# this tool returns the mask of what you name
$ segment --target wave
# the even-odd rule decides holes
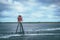
[[[49,28],[47,29],[40,29],[35,31],[49,31],[60,30],[60,28]]]
[[[24,34],[23,36],[33,36],[44,35],[60,35],[60,33],[41,33],[39,34]],[[10,35],[0,36],[0,38],[8,38],[16,36],[21,36],[23,35],[21,34],[12,34]]]
[[[60,33],[42,33],[38,34],[24,34],[26,35],[30,35],[28,36],[35,35],[60,35]]]
[[[22,36],[19,34],[10,34],[12,35],[8,35],[2,36],[4,35],[0,36],[0,38],[9,38],[13,36]]]

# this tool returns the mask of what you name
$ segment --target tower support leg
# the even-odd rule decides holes
[[[17,33],[19,25],[20,27],[20,32],[21,34],[25,34],[24,31],[23,26],[21,22],[19,22],[17,26],[16,33]]]

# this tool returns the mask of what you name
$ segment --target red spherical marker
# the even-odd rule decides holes
[[[22,16],[20,14],[18,17],[18,22],[22,22]]]

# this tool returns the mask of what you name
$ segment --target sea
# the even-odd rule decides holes
[[[22,34],[18,33],[16,35],[16,31],[18,24],[17,22],[0,22],[0,40],[60,40],[60,22],[24,22],[22,23],[25,34]],[[18,30],[17,32],[20,32],[20,27],[19,25]]]

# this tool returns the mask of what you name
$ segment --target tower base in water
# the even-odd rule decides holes
[[[16,30],[16,34],[25,34],[24,31],[23,27],[22,22],[18,22],[17,29]],[[17,32],[19,27],[20,27],[20,32]]]

